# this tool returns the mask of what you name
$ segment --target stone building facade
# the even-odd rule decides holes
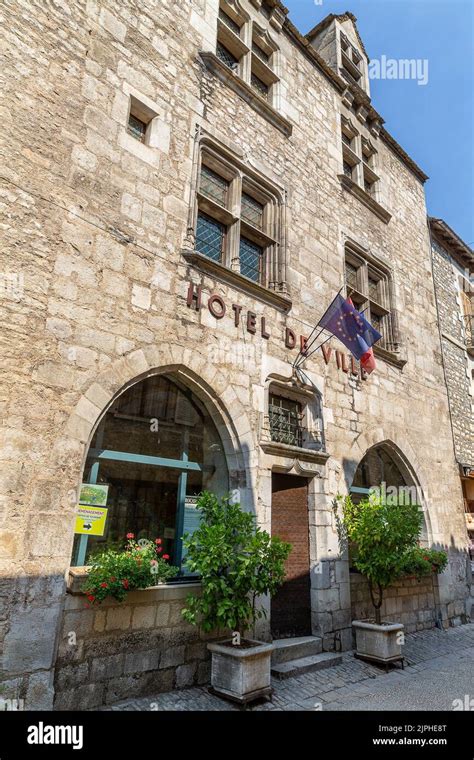
[[[463,490],[466,522],[470,539],[474,543],[474,338],[474,252],[442,219],[429,218],[432,244],[433,271],[443,358],[452,424],[455,453]]]
[[[364,587],[339,547],[332,505],[335,494],[367,487],[374,471],[378,482],[417,487],[424,511],[426,543],[449,549],[449,568],[433,582],[434,614],[425,589],[399,590],[404,603],[383,610],[415,629],[467,620],[468,569],[462,493],[453,446],[432,276],[422,172],[384,128],[370,98],[366,53],[351,15],[330,16],[304,38],[292,24],[279,0],[163,0],[159,2],[72,0],[68,3],[14,0],[5,5],[4,168],[2,172],[2,269],[5,281],[0,524],[2,685],[4,696],[24,699],[26,707],[93,707],[132,694],[187,685],[207,679],[205,641],[180,620],[184,588],[200,592],[192,578],[130,595],[125,604],[86,609],[80,590],[81,568],[95,543],[73,535],[80,482],[108,484],[108,536],[117,541],[126,531],[161,530],[175,562],[182,560],[181,530],[192,514],[193,497],[202,487],[238,491],[242,502],[270,532],[275,528],[297,547],[288,567],[288,582],[256,635],[266,638],[312,633],[326,650],[351,647],[351,617],[364,607]],[[294,370],[295,359],[331,300],[344,287],[384,335],[375,351],[378,370],[367,378],[335,338]],[[150,419],[159,421],[159,436],[150,440]]]

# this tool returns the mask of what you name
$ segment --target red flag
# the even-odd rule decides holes
[[[376,364],[372,348],[371,348],[364,354],[363,354],[360,360],[360,364],[367,374],[370,374],[376,368]]]
[[[376,364],[375,359],[372,348],[369,348],[369,350],[363,354],[360,360],[360,364],[362,369],[368,374],[369,374],[376,369]],[[349,296],[346,301],[349,305],[354,306],[352,300]]]

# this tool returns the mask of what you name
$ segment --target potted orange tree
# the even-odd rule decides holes
[[[182,614],[187,621],[202,628],[206,632],[225,630],[232,634],[222,640],[208,644],[212,659],[211,672],[211,686],[214,693],[242,704],[271,695],[270,678],[272,644],[255,640],[247,635],[257,620],[266,615],[265,611],[257,602],[260,595],[272,596],[285,578],[284,564],[291,550],[291,545],[259,528],[256,524],[254,515],[243,510],[239,503],[234,503],[228,498],[218,499],[213,493],[203,492],[198,499],[197,506],[202,516],[199,528],[190,536],[184,536],[186,566],[194,574],[200,576],[202,591],[201,596],[189,596]]]
[[[436,572],[442,572],[447,563],[447,552],[419,547],[419,541],[422,523],[422,514],[419,505],[409,502],[405,498],[400,500],[375,492],[355,505],[350,496],[336,498],[334,505],[342,549],[349,543],[353,552],[352,560],[354,567],[367,578],[371,600],[374,608],[374,619],[356,620],[352,623],[356,636],[356,655],[386,665],[401,658],[403,623],[382,621],[381,610],[385,589],[401,578],[409,576],[421,577]]]

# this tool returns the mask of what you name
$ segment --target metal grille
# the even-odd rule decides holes
[[[343,171],[346,176],[352,179],[352,167],[347,161],[343,161]]]
[[[219,16],[220,20],[224,22],[237,36],[240,36],[240,26],[223,10],[219,8]]]
[[[131,114],[130,113],[128,123],[128,132],[134,137],[144,143],[147,126],[144,122]]]
[[[271,440],[277,442],[302,447],[302,411],[299,402],[272,395],[271,394],[269,406],[269,420]]]
[[[216,48],[216,55],[230,70],[236,71],[238,67],[238,60],[223,44],[218,41]]]
[[[204,214],[199,213],[197,222],[196,237],[196,250],[200,253],[216,261],[221,262],[225,230],[225,226]]]
[[[351,287],[357,290],[357,268],[349,262],[346,261],[345,266],[345,272],[346,284]]]
[[[259,229],[262,229],[263,219],[263,205],[258,202],[253,198],[245,193],[242,193],[241,204],[241,215],[243,219]]]
[[[226,207],[229,182],[207,167],[203,165],[201,169],[200,184],[200,190],[203,194],[212,199],[221,205]]]
[[[268,99],[269,93],[269,87],[258,77],[252,72],[251,79],[251,86],[256,90],[266,99]]]
[[[261,277],[263,249],[249,240],[241,236],[240,243],[239,257],[240,259],[240,268],[241,274],[251,279],[256,282],[260,282]]]
[[[254,42],[252,44],[252,50],[255,54],[257,56],[266,63],[268,64],[270,60],[270,55],[268,54]]]

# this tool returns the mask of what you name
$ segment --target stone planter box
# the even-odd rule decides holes
[[[211,676],[211,686],[213,693],[241,704],[245,704],[259,698],[271,696],[270,674],[273,644],[264,643],[255,641],[248,641],[252,646],[245,648],[241,648],[231,645],[230,641],[213,643],[207,645],[212,657]]]
[[[367,621],[356,621],[352,622],[356,635],[356,652],[357,656],[385,664],[402,659],[401,649],[401,645],[398,641],[398,635],[404,628],[403,624],[399,623],[388,623],[380,625]]]

